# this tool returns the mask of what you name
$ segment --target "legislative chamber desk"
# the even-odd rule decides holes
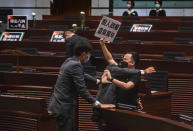
[[[186,33],[187,32],[168,31],[164,31],[140,32],[130,32],[118,31],[116,37],[119,37],[123,39],[121,40],[133,40],[150,41],[173,41],[175,37],[176,38],[182,38],[191,39],[193,34],[192,32]],[[36,30],[31,30],[25,31],[24,39],[28,39],[33,36],[45,37],[45,36],[47,37],[46,41],[49,42],[53,33],[53,30],[48,30],[34,29]],[[85,37],[89,39],[90,40],[99,40],[99,38],[94,36],[96,29],[95,30],[77,31],[76,33],[77,35]],[[165,37],[162,37],[163,36]]]
[[[169,16],[165,17],[161,16],[162,17],[156,16],[137,16],[131,17],[115,16],[107,16],[113,19],[119,20],[120,21],[124,19],[133,21],[137,21],[135,20],[142,22],[154,21],[158,21],[159,23],[159,21],[164,22],[165,20],[165,22],[169,21],[174,22],[182,22],[193,21],[193,17],[191,16],[185,16],[187,17],[181,16]],[[47,15],[43,15],[43,20],[68,20],[76,18],[76,19],[81,17],[78,16],[63,16]],[[86,20],[91,21],[99,21],[101,20],[103,16],[86,16]]]
[[[130,21],[119,21],[122,22],[120,30],[129,31],[133,24],[152,24],[153,26],[152,30],[156,31],[165,30],[173,30],[178,31],[179,27],[192,27],[193,23],[191,22],[180,22],[162,21],[146,21],[142,22],[138,21],[134,22]],[[36,25],[37,26],[33,27],[33,20],[29,20],[29,29],[41,29],[58,30],[56,29],[63,30],[61,29],[66,30],[72,28],[72,24],[77,24],[78,27],[80,27],[81,23],[80,21],[74,21],[56,20],[40,20],[36,21]],[[87,20],[89,21],[85,21],[85,25],[86,29],[96,30],[98,26],[100,23],[100,21],[91,21]],[[58,28],[61,27],[60,29]]]
[[[143,55],[147,54],[152,55],[163,55],[164,52],[184,52],[186,56],[193,56],[193,51],[192,53],[193,47],[193,45],[191,44],[175,44],[171,42],[166,43],[162,41],[157,42],[155,41],[141,41],[141,43],[137,43],[137,42],[130,43],[126,41],[121,42],[123,43],[115,44],[117,43],[106,44],[107,48],[111,51],[110,52],[114,54],[115,53],[123,54],[127,52],[133,51],[138,52],[140,56]],[[64,43],[50,42],[45,42],[39,41],[41,42],[31,41],[14,42],[6,41],[0,41],[0,50],[12,49],[25,48],[34,48],[41,52],[47,52],[54,53],[64,55],[65,51],[65,45]],[[90,42],[94,50],[101,50],[101,47],[99,41],[95,42],[91,42],[93,41]]]
[[[14,104],[16,109],[18,108],[16,102],[15,104],[15,100],[17,101],[17,99],[22,100],[18,98],[18,97],[22,97],[22,99],[24,99],[23,97],[29,101],[40,100],[44,102],[42,104],[38,104],[40,102],[35,102],[45,111],[51,95],[51,88],[55,83],[57,76],[57,74],[35,73],[28,73],[4,72],[0,72],[0,90],[3,94],[7,93],[10,95],[17,95],[16,99],[15,97],[14,103],[10,102],[8,103],[13,103],[11,107],[7,106],[7,108],[10,108],[14,110]],[[156,115],[164,117],[170,117],[170,109],[171,93],[169,92],[163,92],[152,94],[145,94],[148,87],[143,87],[145,88],[144,93],[139,94],[142,100],[144,106],[144,110],[143,111]],[[80,131],[84,131],[88,129],[98,130],[97,124],[91,121],[91,117],[93,112],[92,107],[92,105],[90,104],[82,98],[78,97],[77,107],[77,111],[75,117],[75,128],[79,130]],[[95,96],[97,92],[98,87],[96,84],[87,82],[87,86],[92,95]],[[14,119],[16,118],[11,116],[13,115],[9,113],[3,117],[12,117],[9,119]],[[25,106],[29,106],[27,102],[23,106],[25,110],[29,110],[29,108],[25,108]],[[2,121],[4,122],[2,126],[6,126],[7,121],[3,120]],[[8,99],[9,101],[9,98],[5,99],[1,99],[5,101]],[[162,105],[163,106],[158,106],[156,104]],[[0,109],[4,107],[2,105]],[[154,108],[154,106],[157,106],[157,108]],[[19,115],[24,115],[20,113],[19,113]],[[30,119],[33,116],[29,116]],[[21,119],[17,119],[17,121],[19,120]],[[30,100],[28,100],[29,97]],[[1,127],[1,122],[0,125]]]
[[[21,96],[15,95],[5,94],[7,95],[1,95],[0,93],[0,130],[3,131],[55,131],[56,129],[55,119],[52,116],[48,115],[47,111],[46,100],[42,98],[28,97]]]
[[[185,124],[184,123],[175,121],[165,118],[154,116],[147,114],[140,113],[127,110],[114,109],[112,110],[103,110],[102,112],[102,116],[105,122],[106,122],[105,131],[193,131],[193,126]]]

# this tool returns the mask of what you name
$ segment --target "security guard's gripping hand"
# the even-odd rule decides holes
[[[111,104],[99,104],[99,107],[105,109],[111,109],[115,108],[115,105]]]
[[[157,71],[155,69],[154,67],[149,67],[145,69],[145,74],[150,74]]]

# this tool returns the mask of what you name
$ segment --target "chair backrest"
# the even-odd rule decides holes
[[[121,26],[120,29],[122,31],[126,31],[130,32],[130,30],[132,26]]]
[[[49,41],[50,40],[49,36],[29,36],[29,39],[32,41]]]
[[[193,39],[191,38],[183,38],[177,37],[173,39],[173,43],[178,44],[193,44]],[[192,32],[193,32],[193,31],[192,30]]]
[[[123,40],[123,38],[121,37],[115,37],[114,41],[112,42],[114,43],[121,44]]]
[[[87,66],[83,66],[83,68],[84,72],[91,75],[92,76],[96,76],[96,66],[91,66],[85,65]]]
[[[0,63],[0,71],[13,71],[13,64],[9,63]]]
[[[94,50],[93,53],[94,57],[104,57],[103,51],[101,50]]]
[[[141,44],[141,40],[128,40],[128,42],[127,40],[128,44]]]
[[[138,17],[129,17],[125,16],[124,18],[123,16],[122,22],[139,22],[140,20],[140,18]]]
[[[60,31],[64,31],[69,29],[68,26],[69,25],[49,25],[48,28],[49,30]]]
[[[178,31],[181,32],[193,32],[193,27],[178,27]]]
[[[185,54],[182,52],[163,52],[163,59],[166,60],[177,60],[175,59],[180,57],[183,58],[185,57]]]
[[[38,51],[38,49],[36,48],[17,48],[17,50],[20,50],[32,55],[37,55]]]
[[[168,72],[166,71],[156,71],[156,72],[151,74],[145,75],[145,79],[147,79],[149,81],[150,85],[151,92],[152,91],[160,91],[164,92],[168,90],[167,87],[168,89]]]

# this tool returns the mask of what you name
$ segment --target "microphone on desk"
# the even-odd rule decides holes
[[[117,109],[128,110],[137,112],[142,113],[147,113],[142,111],[137,107],[138,106],[124,104],[122,103],[117,103],[116,106]]]

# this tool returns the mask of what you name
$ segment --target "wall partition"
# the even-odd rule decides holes
[[[42,15],[50,15],[50,0],[0,0],[0,7],[1,11],[3,9],[13,9],[13,15],[27,15],[29,20],[30,19],[32,18],[31,13],[34,12],[37,14],[36,18],[38,19],[42,19]]]
[[[114,16],[121,16],[124,11],[127,10],[126,3],[128,2],[121,0],[92,0],[92,9],[91,11],[92,15],[102,15],[107,14],[105,15],[112,14],[112,12]],[[165,0],[161,1],[163,2],[162,8],[166,10],[167,17],[168,16],[193,16],[193,0]],[[138,13],[139,16],[147,16],[149,15],[149,11],[154,8],[154,0],[135,0],[135,8]],[[111,4],[113,4],[112,11],[109,9],[111,6]]]

